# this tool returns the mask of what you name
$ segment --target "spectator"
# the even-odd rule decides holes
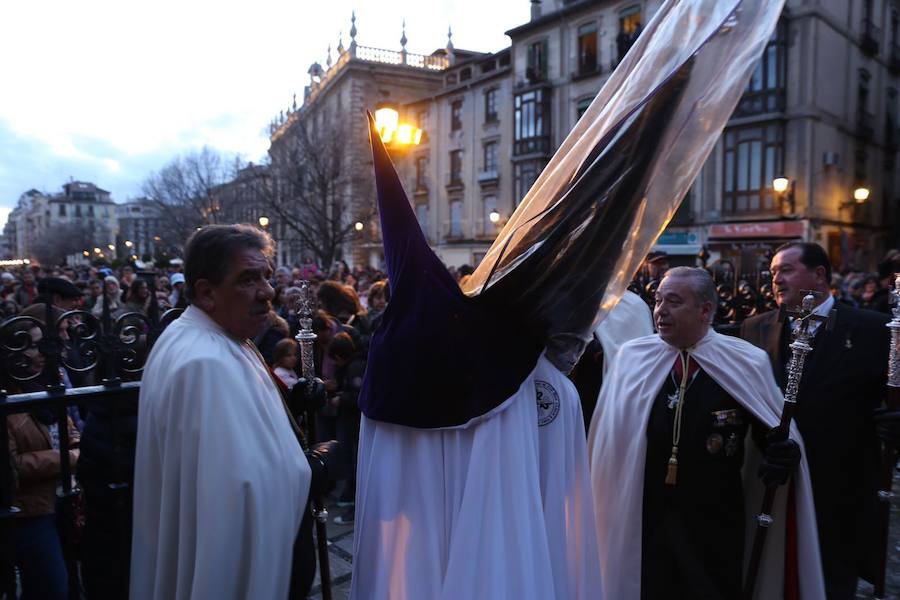
[[[367,300],[369,321],[372,332],[374,332],[380,324],[385,310],[390,299],[390,289],[388,280],[385,279],[372,284],[367,293]]]
[[[298,348],[297,343],[294,339],[288,337],[277,342],[275,346],[273,362],[275,375],[283,382],[288,389],[291,389],[298,381],[296,370],[298,359],[297,352]]]
[[[26,269],[22,276],[22,283],[17,289],[14,295],[13,299],[19,307],[25,307],[33,303],[38,293],[35,282],[35,276],[33,270]]]
[[[267,323],[259,334],[253,340],[256,346],[268,365],[273,367],[275,348],[278,342],[288,337],[289,331],[286,321],[280,317],[274,310],[269,310]]]
[[[104,304],[108,305],[109,314],[111,318],[115,319],[125,312],[120,300],[121,296],[121,292],[118,280],[112,275],[107,275],[104,279],[104,292],[99,300],[92,309],[91,312],[95,317],[101,318],[104,313]]]
[[[92,310],[97,304],[102,293],[102,289],[103,285],[101,281],[97,279],[91,279],[88,284],[88,296],[85,301],[84,305],[86,310]]]
[[[126,307],[126,312],[138,312],[148,317],[150,313],[150,305],[153,299],[150,293],[149,287],[145,279],[137,278],[133,280],[128,292]]]
[[[4,272],[0,276],[0,294],[0,299],[6,300],[7,299],[13,299],[16,289],[16,278],[12,273]]]
[[[184,292],[185,278],[183,274],[177,272],[172,274],[169,278],[172,287],[172,291],[169,297],[169,305],[173,308],[187,308],[188,302]]]

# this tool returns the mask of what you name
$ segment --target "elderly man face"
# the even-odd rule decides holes
[[[666,276],[662,281],[656,292],[656,304],[654,310],[654,320],[660,336],[665,342],[680,349],[686,349],[696,344],[707,334],[715,307],[707,300],[703,301],[697,293],[690,277],[684,276]]]
[[[214,285],[207,280],[198,280],[198,302],[203,310],[230,334],[239,339],[254,338],[266,324],[274,295],[274,290],[269,283],[272,273],[268,258],[257,248],[245,248],[232,255],[226,276],[220,284]],[[206,282],[201,286],[200,282]]]

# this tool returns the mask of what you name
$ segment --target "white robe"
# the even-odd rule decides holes
[[[276,386],[253,349],[229,336],[198,307],[191,307],[162,334],[149,356],[140,391],[134,490],[134,528],[132,546],[130,593],[131,600],[286,598],[289,590],[293,545],[306,504],[311,476],[309,467],[293,433]]]
[[[672,367],[678,351],[655,335],[634,340],[622,346],[610,377],[604,383],[592,421],[588,439],[591,474],[595,505],[603,590],[606,597],[621,600],[640,600],[643,484],[646,453],[646,429],[652,404]],[[765,352],[740,339],[715,333],[711,330],[695,347],[692,355],[703,370],[756,419],[768,427],[779,424],[784,399],[773,377],[769,360]],[[791,424],[791,438],[799,443],[804,456],[794,477],[797,523],[800,596],[803,600],[820,600],[825,597],[812,491],[802,440],[796,426]],[[773,515],[775,522],[770,529],[756,587],[756,599],[771,600],[781,597],[783,588],[783,551],[786,485],[777,492]],[[745,562],[756,526],[755,516],[761,506],[763,487],[756,474],[759,452],[751,452],[753,444],[749,442],[744,465],[747,523]]]
[[[620,347],[627,341],[655,333],[650,308],[642,298],[633,292],[626,290],[619,301],[595,329],[595,333],[600,342],[603,349],[603,372],[604,378],[610,372]]]
[[[374,421],[363,417],[358,460],[353,573],[351,597],[361,600],[399,600],[481,598],[520,600],[544,600],[598,597],[595,535],[589,526],[592,518],[583,429],[577,395],[570,385],[562,385],[562,375],[543,357],[515,394],[496,409],[464,427],[435,430],[422,430]],[[559,391],[558,415],[540,431],[535,382],[538,378]]]

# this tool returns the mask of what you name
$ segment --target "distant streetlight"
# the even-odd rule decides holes
[[[87,257],[91,254],[90,253],[88,250],[84,250],[83,253],[84,256]]]
[[[779,203],[782,214],[785,215],[785,203],[788,207],[787,216],[794,215],[796,208],[795,203],[793,182],[788,178],[782,175],[773,179],[772,184],[772,188]]]
[[[129,240],[126,240],[124,243],[126,247],[130,248],[133,247],[133,242]]]
[[[496,209],[492,209],[490,213],[489,214],[489,219],[492,223],[496,225],[500,220],[501,215],[500,214]]]
[[[94,250],[94,253],[99,254],[103,253],[102,252],[102,250],[98,247],[96,247],[92,250]]]
[[[362,222],[358,221],[357,221],[354,226],[354,227],[357,232],[361,232],[364,228],[364,224]]]
[[[160,236],[157,235],[153,237],[154,241],[158,242],[162,240],[161,239]]]
[[[263,229],[267,228],[270,222],[270,219],[266,216],[260,216],[258,220],[259,224]]]
[[[853,197],[856,203],[862,204],[867,201],[870,195],[870,190],[866,187],[859,187],[854,190]]]
[[[400,123],[398,111],[392,103],[381,103],[375,112],[375,126],[383,143],[397,147],[401,147],[420,144],[423,136],[423,131],[416,126],[406,123]]]
[[[115,246],[112,244],[108,244],[107,247],[110,251],[114,251],[115,250]]]
[[[788,189],[790,182],[788,178],[781,176],[783,177],[778,177],[773,180],[773,189],[775,192],[780,194],[785,192]]]

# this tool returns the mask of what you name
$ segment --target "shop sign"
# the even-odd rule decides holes
[[[771,222],[751,222],[714,224],[710,226],[708,238],[713,239],[743,239],[776,238],[803,238],[806,230],[806,223],[802,221],[775,221]]]

